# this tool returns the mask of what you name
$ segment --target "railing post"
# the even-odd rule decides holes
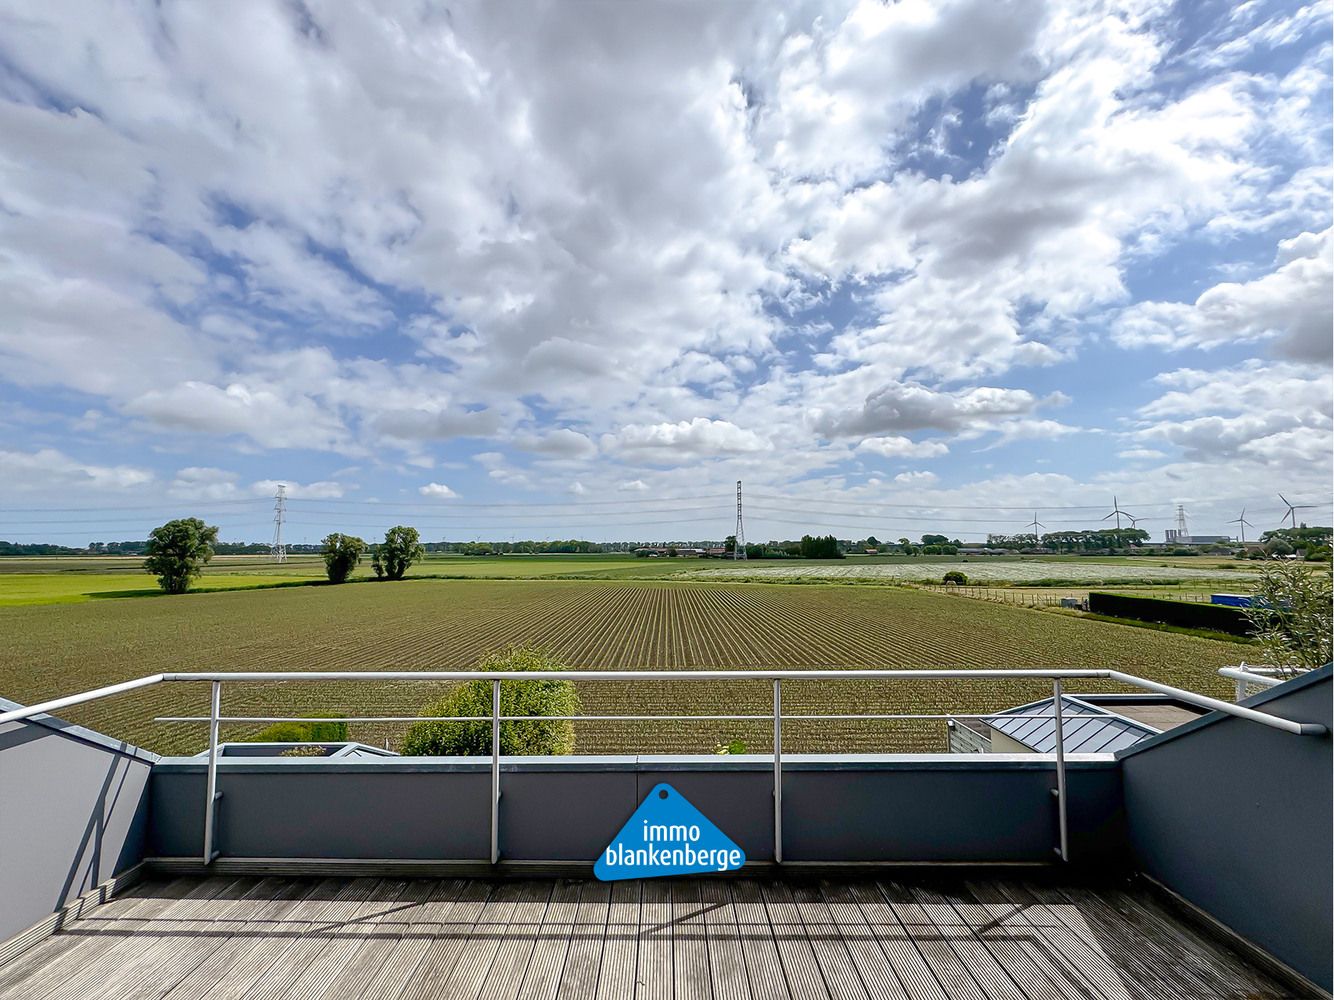
[[[206,796],[204,823],[204,841],[202,859],[205,866],[209,865],[218,853],[215,849],[215,825],[216,803],[221,794],[217,790],[217,767],[221,689],[221,681],[214,680],[211,685],[209,735],[209,747],[207,767]]]
[[[493,865],[497,863],[500,855],[499,844],[500,763],[500,726],[501,684],[500,680],[492,680],[492,737],[490,861]]]
[[[1061,679],[1056,677],[1053,681],[1056,746],[1056,760],[1059,836],[1059,845],[1057,852],[1063,861],[1069,861],[1068,838],[1067,790],[1065,763],[1063,721],[1063,696]]]
[[[783,860],[782,819],[782,767],[781,750],[782,734],[781,730],[782,714],[781,679],[774,679],[773,684],[773,770],[774,836],[774,862],[781,864]]]

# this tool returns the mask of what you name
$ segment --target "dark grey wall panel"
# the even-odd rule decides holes
[[[1038,758],[969,755],[961,761],[933,757],[790,757],[785,760],[784,819],[787,861],[1051,861],[1057,838],[1054,768]],[[228,857],[459,860],[487,859],[489,852],[489,760],[389,758],[378,761],[349,762],[290,759],[220,761],[219,849]],[[579,861],[592,863],[656,784],[669,782],[757,862],[773,860],[772,771],[767,759],[710,757],[562,758],[505,761],[502,774],[501,853],[507,861]],[[1108,756],[1071,762],[1069,773],[1073,861],[1099,864],[1126,856],[1117,762]],[[154,769],[152,856],[195,857],[202,848],[204,762],[172,758]]]
[[[1331,986],[1331,886],[1332,770],[1330,737],[1295,736],[1235,717],[1211,716],[1144,744],[1122,758],[1124,793],[1132,846],[1142,870],[1328,990]],[[1247,704],[1288,719],[1331,726],[1331,682],[1329,668],[1250,699]]]
[[[0,726],[0,940],[6,939],[45,918],[81,894],[138,863],[144,855],[148,808],[148,779],[153,756],[57,719],[43,718]],[[0,708],[19,707],[0,699]]]

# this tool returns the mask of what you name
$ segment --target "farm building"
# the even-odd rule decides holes
[[[1186,703],[1170,697],[1151,694],[1111,695],[1088,694],[1079,696],[1064,695],[1062,699],[1062,720],[1067,753],[1113,753],[1200,717],[1204,713]],[[951,753],[1053,753],[1056,745],[1056,725],[1053,697],[1013,708],[982,719],[954,720],[949,725],[949,748]]]

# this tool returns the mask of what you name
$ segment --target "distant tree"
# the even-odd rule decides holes
[[[572,681],[546,679],[529,681],[506,680],[501,682],[500,713],[506,716],[532,716],[534,721],[505,721],[500,726],[500,753],[511,756],[555,755],[572,753],[575,745],[574,726],[570,720],[540,720],[542,716],[578,715],[581,704]],[[479,722],[415,722],[408,731],[401,751],[406,755],[427,755],[490,756],[491,748],[492,681],[478,680],[465,683],[423,709],[422,716],[479,717]],[[542,671],[567,670],[566,665],[533,647],[516,647],[483,659],[476,669],[488,671]]]
[[[942,578],[945,584],[965,585],[969,582],[966,574],[960,571],[947,571]]]
[[[871,548],[879,548],[881,544],[879,540],[875,536],[871,535],[866,538],[865,543],[866,547]]]
[[[815,537],[806,534],[801,540],[800,550],[802,558],[819,559],[836,559],[845,557],[834,535]]]
[[[1331,576],[1323,570],[1310,571],[1298,561],[1267,560],[1262,567],[1245,614],[1252,624],[1255,638],[1261,647],[1267,664],[1286,674],[1318,668],[1330,662],[1334,617],[1332,610]]]
[[[340,533],[331,533],[323,539],[323,557],[329,581],[335,584],[345,582],[351,572],[355,568],[366,548],[366,544],[361,538]]]
[[[144,570],[157,576],[159,585],[165,593],[176,594],[187,592],[192,581],[200,575],[203,567],[213,557],[219,529],[197,518],[183,518],[170,521],[152,530],[148,539]]]
[[[929,545],[936,545],[947,544],[949,540],[948,536],[937,534],[924,534],[921,538],[921,542],[924,546]]]
[[[675,544],[667,547],[667,556],[674,558],[679,555],[679,551]]]
[[[731,554],[735,553],[736,543],[736,535],[728,535],[724,542],[724,550],[727,554]]]
[[[348,739],[348,724],[335,715],[328,715],[328,722],[281,722],[272,724],[259,732],[249,741],[254,742],[342,742]]]
[[[423,558],[425,553],[417,529],[400,525],[387,530],[383,543],[374,548],[372,566],[377,578],[386,578],[390,580],[401,580],[410,566]]]

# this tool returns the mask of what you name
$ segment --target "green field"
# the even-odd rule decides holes
[[[939,583],[946,570],[960,569],[978,583],[1023,586],[1127,583],[1138,586],[1247,589],[1254,567],[1219,558],[1029,557],[853,557],[838,561],[783,560],[742,562],[677,558],[641,558],[619,553],[482,556],[431,555],[411,570],[412,578],[523,580],[685,580],[790,584],[884,584]],[[52,604],[158,595],[155,580],[141,570],[142,559],[127,557],[0,557],[0,606]],[[205,591],[322,584],[325,578],[322,560],[315,555],[295,555],[280,566],[266,556],[218,556],[207,566],[195,589]],[[370,580],[370,566],[365,561],[353,575],[353,580]]]
[[[656,581],[427,579],[394,583],[286,588],[0,608],[0,695],[26,703],[146,674],[172,670],[467,668],[486,652],[520,642],[540,643],[576,667],[622,668],[867,667],[1112,667],[1224,697],[1229,689],[1214,671],[1239,659],[1236,645],[895,587],[708,584]],[[954,681],[803,683],[785,685],[785,707],[791,712],[990,711],[1050,694],[1042,683]],[[300,714],[334,710],[350,714],[411,714],[440,691],[425,683],[227,686],[225,714]],[[198,715],[206,710],[205,686],[172,684],[69,710],[68,718],[161,752],[191,752],[204,746],[203,726],[152,722],[154,715]],[[693,682],[673,685],[583,684],[580,690],[589,713],[767,713],[771,703],[764,683]],[[590,752],[707,752],[720,739],[742,737],[757,752],[768,749],[768,723],[578,723],[579,749]],[[943,750],[941,723],[792,722],[785,726],[786,744],[791,750]],[[353,724],[354,737],[397,745],[402,727]],[[622,569],[588,560],[591,575]],[[238,739],[259,728],[237,726],[223,736]],[[544,560],[531,563],[533,574],[547,572]],[[560,575],[581,564],[572,556]]]

